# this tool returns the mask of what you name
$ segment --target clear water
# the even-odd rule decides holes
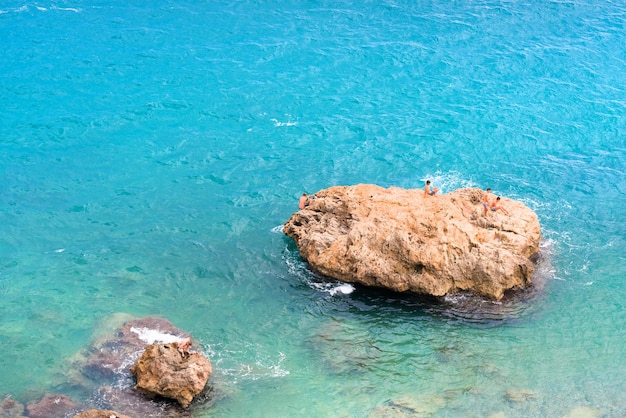
[[[626,11],[618,1],[536,1],[228,2],[158,1],[130,5],[107,1],[4,2],[0,3],[0,174],[0,343],[0,390],[24,402],[64,387],[68,361],[101,331],[101,322],[117,315],[162,316],[190,333],[215,364],[212,385],[225,396],[212,404],[191,407],[195,417],[345,416],[356,417],[397,412],[410,416],[456,417],[562,417],[588,407],[589,416],[626,416],[626,238]],[[357,288],[351,295],[330,295],[331,285],[311,275],[280,227],[296,209],[298,195],[340,184],[374,183],[384,186],[421,187],[427,177],[446,192],[462,186],[492,187],[495,192],[524,201],[539,214],[545,240],[538,288],[527,298],[500,305],[454,297],[440,303]],[[527,400],[513,401],[510,393],[531,393]]]

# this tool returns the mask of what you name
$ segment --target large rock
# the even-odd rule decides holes
[[[501,299],[506,291],[529,286],[534,268],[533,256],[538,253],[541,236],[539,222],[535,213],[521,202],[503,197],[500,203],[510,214],[489,211],[487,217],[482,216],[482,191],[478,189],[460,189],[444,195],[426,196],[421,189],[384,188],[373,185],[333,186],[308,198],[308,205],[291,216],[284,226],[284,233],[294,239],[302,257],[315,272],[346,282],[386,288],[400,292],[406,291],[437,296],[464,291],[469,291],[496,300]]]
[[[196,395],[200,394],[204,389],[212,370],[210,361],[198,353],[179,352],[179,342],[156,344],[148,345],[141,357],[130,370],[136,377],[137,381],[136,389],[149,395],[157,395],[177,400],[184,408],[188,406]]]

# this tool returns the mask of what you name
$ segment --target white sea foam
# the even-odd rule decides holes
[[[332,296],[345,295],[351,294],[355,289],[353,285],[334,280],[332,281],[316,281],[315,279],[320,280],[312,272],[310,277],[306,280],[309,286],[317,290],[328,293]]]
[[[433,187],[437,187],[439,189],[439,193],[445,193],[453,191],[459,188],[480,187],[470,179],[465,178],[461,173],[453,171],[447,172],[436,171],[432,174],[427,175],[420,181],[424,182],[427,180],[431,181]]]
[[[174,335],[162,332],[158,330],[146,328],[141,328],[131,327],[131,332],[136,333],[140,339],[148,344],[152,344],[156,342],[161,343],[167,343],[178,342],[182,340],[182,338]]]
[[[78,13],[82,10],[81,9],[66,7],[61,7],[53,6],[52,9],[56,10],[65,11],[69,11],[73,12]]]
[[[284,232],[283,227],[284,229],[284,225],[281,224],[271,229],[271,232],[274,233],[278,233],[283,234]]]
[[[242,357],[242,352],[223,347],[209,346],[206,350],[208,356],[216,367],[220,374],[232,377],[235,382],[243,379],[255,381],[261,379],[282,377],[291,374],[283,365],[286,355],[282,352],[278,351],[278,358],[273,354],[261,354],[262,349],[256,345],[250,346],[245,343],[246,347],[242,350],[247,353],[256,353],[254,361],[248,362],[239,362],[235,364],[228,364],[232,360]]]
[[[290,273],[291,274],[301,279],[309,286],[314,289],[331,294],[332,296],[339,295],[345,295],[350,294],[356,289],[353,285],[339,281],[325,279],[320,277],[310,270],[307,267],[306,263],[297,256],[297,252],[291,252],[288,246],[285,249],[285,256],[283,257]]]
[[[334,296],[337,295],[345,295],[350,294],[356,289],[350,284],[341,284],[341,285],[334,287],[333,288],[329,290],[329,293]]]
[[[190,240],[191,244],[203,249],[207,248],[206,247],[202,242],[195,240]]]
[[[447,294],[443,297],[444,301],[453,305],[481,304],[490,305],[502,305],[501,301],[492,300],[483,298],[470,293],[455,293],[451,294]]]
[[[285,122],[281,122],[274,118],[270,120],[273,122],[274,122],[274,126],[279,127],[286,126],[290,127],[291,126],[296,126],[297,124],[297,122],[290,122],[292,121]]]
[[[270,362],[267,365],[265,361],[257,360],[254,365],[244,364],[240,364],[239,373],[240,377],[245,377],[253,380],[257,380],[261,378],[272,377],[281,377],[289,375],[289,371],[281,367],[282,364],[286,357],[284,353],[279,352],[279,359],[274,363]]]
[[[35,8],[38,11],[42,12],[46,12],[51,10],[60,11],[68,11],[76,13],[80,13],[82,10],[78,8],[68,7],[64,7],[52,6],[48,8],[43,6],[37,5],[32,6],[24,5],[17,8],[10,10],[0,10],[0,14],[10,13],[8,12],[20,13],[29,11],[31,6]]]

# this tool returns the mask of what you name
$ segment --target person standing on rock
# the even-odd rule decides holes
[[[490,205],[489,199],[491,191],[491,188],[487,188],[484,194],[483,195],[483,217],[486,217],[488,212],[488,209]]]
[[[437,187],[433,187],[431,190],[431,181],[429,180],[427,180],[424,189],[424,194],[427,196],[432,196],[436,194],[438,192],[438,188]]]
[[[306,193],[303,193],[299,200],[299,209],[304,209],[308,202],[308,198]]]

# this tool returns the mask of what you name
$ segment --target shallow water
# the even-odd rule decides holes
[[[612,2],[504,2],[487,0],[461,4],[442,2],[318,3],[216,2],[201,4],[158,0],[147,6],[124,6],[107,2],[6,3],[0,6],[0,34],[5,41],[0,66],[0,147],[2,183],[0,187],[0,341],[6,349],[0,364],[0,390],[25,403],[47,392],[67,390],[84,401],[92,394],[68,389],[67,362],[104,330],[102,323],[123,312],[135,317],[161,316],[190,333],[214,364],[213,388],[222,395],[216,401],[192,406],[193,416],[380,416],[397,411],[405,416],[482,417],[501,412],[506,416],[564,417],[577,407],[591,407],[599,416],[620,417],[626,412],[625,313],[626,126],[626,61],[623,7]],[[437,301],[358,288],[348,295],[330,295],[336,286],[310,274],[280,227],[297,207],[297,196],[338,184],[376,183],[383,186],[420,187],[427,178],[446,192],[463,186],[491,187],[495,192],[523,201],[538,213],[544,237],[537,288],[499,305],[460,295]]]

